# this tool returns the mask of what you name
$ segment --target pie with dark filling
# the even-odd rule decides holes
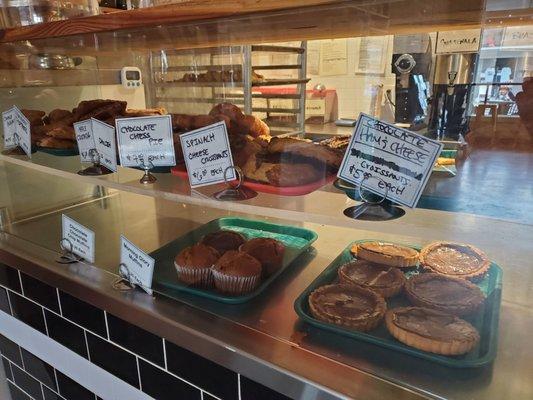
[[[420,263],[423,268],[431,272],[449,276],[472,280],[480,278],[484,276],[490,267],[490,262],[485,254],[480,250],[471,245],[446,242],[435,242],[423,248],[420,253]]]
[[[376,241],[369,241],[355,244],[350,251],[358,258],[376,263],[398,268],[406,268],[416,266],[419,258],[419,254],[418,251],[409,247],[391,243]]]
[[[402,290],[406,280],[402,271],[397,268],[390,267],[364,260],[355,260],[341,266],[338,270],[339,282],[347,284],[355,284],[375,291],[386,298],[394,296]]]
[[[405,287],[405,291],[408,298],[414,305],[430,308],[456,315],[466,315],[474,312],[483,304],[485,297],[479,287],[468,281],[463,279],[432,273],[425,273],[413,277],[408,280]]]
[[[360,331],[368,331],[374,329],[381,321],[386,311],[386,303],[382,296],[371,290],[355,285],[338,284],[336,285],[327,285],[320,287],[312,292],[308,299],[311,313],[316,318],[322,321],[339,325],[352,329]]]
[[[391,335],[401,342],[409,346],[422,350],[433,353],[445,355],[457,355],[464,354],[472,350],[479,341],[480,337],[478,331],[468,322],[456,316],[435,310],[419,307],[402,307],[389,310],[386,314],[385,319],[386,326]]]

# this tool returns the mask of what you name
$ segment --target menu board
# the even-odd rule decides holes
[[[116,127],[118,140],[120,160],[122,166],[127,167],[141,167],[149,162],[154,166],[176,166],[174,146],[172,131],[171,115],[165,115],[163,116],[153,116],[116,119]]]
[[[443,145],[439,142],[415,133],[384,122],[365,114],[361,113],[339,170],[338,177],[355,185],[359,185],[372,192],[386,197],[395,202],[412,208],[416,206]],[[373,177],[378,179],[369,179]]]
[[[233,166],[233,161],[225,122],[222,121],[184,134],[180,136],[181,144],[191,187],[197,187],[225,182],[224,176],[226,169]],[[234,180],[236,177],[234,168],[230,168],[225,176],[228,181]]]

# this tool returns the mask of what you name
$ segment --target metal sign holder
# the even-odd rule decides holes
[[[93,164],[93,165],[77,172],[80,175],[89,176],[93,176],[106,175],[112,173],[112,171],[105,167],[100,164],[100,155],[96,149],[89,149],[89,155]]]
[[[345,209],[343,213],[348,217],[354,219],[373,221],[382,221],[395,219],[405,215],[405,210],[392,204],[390,201],[387,201],[388,187],[385,192],[383,196],[376,195],[381,198],[375,200],[366,198],[363,192],[363,185],[366,179],[375,179],[379,181],[384,182],[381,178],[374,176],[365,176],[357,188],[354,187],[354,190],[357,190],[363,204],[361,204]]]
[[[62,238],[60,241],[60,246],[62,253],[56,260],[57,263],[64,264],[69,264],[76,263],[84,259],[83,258],[73,253],[73,245],[70,240],[66,238]]]
[[[153,296],[153,290],[142,285],[138,279],[132,274],[128,268],[125,263],[119,263],[119,277],[114,281],[112,285],[113,289],[118,291],[125,292],[133,290],[137,287],[139,287],[149,294]]]
[[[246,187],[242,186],[243,180],[243,175],[242,171],[239,167],[235,166],[228,166],[224,171],[224,181],[227,186],[227,188],[221,191],[214,193],[213,196],[216,199],[222,201],[236,201],[247,200],[256,197],[258,193],[255,191]],[[227,176],[229,170],[230,172],[233,168],[237,176],[238,182],[235,186],[231,184]]]
[[[152,184],[157,181],[157,178],[150,172],[154,167],[152,161],[148,160],[148,162],[145,162],[143,157],[141,160],[140,166],[144,173],[139,182],[143,184]]]

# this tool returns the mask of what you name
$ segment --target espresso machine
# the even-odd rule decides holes
[[[432,104],[428,130],[431,137],[449,140],[458,140],[466,134],[468,130],[468,117],[467,113],[474,75],[476,61],[477,57],[475,53],[458,53],[454,54],[445,54],[436,56],[435,76],[434,80]]]

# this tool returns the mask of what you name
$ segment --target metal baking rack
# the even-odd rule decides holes
[[[306,84],[309,80],[306,76],[306,42],[302,42],[297,46],[261,45],[227,46],[222,47],[186,50],[163,50],[150,53],[150,66],[153,89],[151,95],[151,107],[164,107],[170,112],[190,114],[203,114],[208,112],[214,103],[230,102],[242,108],[246,114],[254,114],[264,119],[271,129],[272,135],[296,135],[304,133],[305,111],[305,96]],[[186,73],[201,74],[209,71],[238,73],[242,79],[228,82],[215,82],[201,81],[185,82],[178,80]],[[252,65],[252,56],[253,52],[288,53],[297,55],[296,62],[283,64],[261,65]],[[293,79],[265,79],[259,82],[253,82],[252,71],[272,71],[275,70],[298,70],[298,77]],[[270,86],[296,86],[295,93],[275,92],[262,93],[252,88]],[[283,107],[275,104],[279,100],[292,100],[292,105]],[[230,59],[230,63],[219,63],[216,58],[222,56]],[[183,88],[187,93],[180,92],[177,88]]]

